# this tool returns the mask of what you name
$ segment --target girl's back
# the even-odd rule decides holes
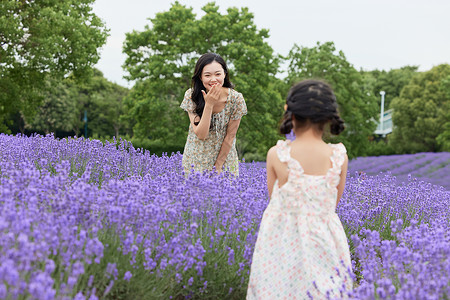
[[[302,141],[293,141],[291,144],[291,157],[299,162],[303,169],[305,174],[314,175],[325,175],[332,166],[331,157],[333,150],[330,146],[322,141],[318,142]]]
[[[269,195],[271,195],[275,184],[279,187],[283,186],[288,182],[290,173],[299,171],[297,169],[301,170],[301,173],[307,176],[318,177],[325,177],[329,174],[333,167],[333,156],[336,145],[327,144],[320,139],[315,138],[313,132],[306,132],[303,137],[298,138],[289,144],[286,156],[290,156],[283,162],[279,154],[279,146],[273,147],[269,150],[267,158],[267,176]],[[344,152],[343,157],[343,162],[339,166],[339,173],[338,178],[332,179],[334,187],[338,190],[334,200],[336,206],[342,194],[345,184],[345,179],[347,170],[348,160],[347,156]],[[291,181],[298,181],[297,184],[303,184],[299,182],[300,177],[297,178],[291,178]],[[289,160],[296,162],[290,165]],[[303,181],[304,185],[309,181]]]
[[[342,144],[332,145],[325,145],[313,152],[309,152],[314,157],[307,164],[305,156],[308,152],[300,147],[296,149],[294,142],[279,141],[273,149],[278,161],[274,163],[281,170],[279,176],[287,176],[285,182],[278,182],[279,177],[275,181],[269,204],[263,215],[254,252],[247,299],[308,299],[309,295],[314,299],[324,299],[327,292],[334,297],[339,296],[339,290],[342,286],[351,287],[351,282],[345,275],[350,264],[350,257],[345,233],[335,211],[337,195],[337,186],[340,181],[340,172],[345,159],[345,148]],[[311,174],[304,173],[300,160],[309,166],[315,160],[320,167],[310,169]],[[297,160],[291,154],[297,154]],[[268,168],[271,168],[268,157]]]
[[[314,175],[325,175],[332,166],[331,157],[333,150],[331,147],[322,141],[316,142],[294,140],[290,145],[290,156],[294,159],[299,162],[305,174]],[[288,176],[288,168],[287,164],[280,161],[277,155],[272,155],[273,166],[277,174],[278,182],[280,186],[287,182]],[[275,152],[275,149],[270,151]]]

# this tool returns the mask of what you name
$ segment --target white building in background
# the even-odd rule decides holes
[[[382,123],[381,121],[381,117],[377,125],[377,127],[374,133],[378,135],[380,135],[384,137],[388,134],[392,133],[393,125],[392,121],[392,117],[393,109],[390,109],[384,112],[383,113]]]
[[[374,133],[378,135],[380,135],[384,137],[388,134],[392,132],[392,126],[393,128],[392,119],[392,114],[393,110],[392,109],[385,111],[384,110],[385,91],[380,91],[381,99],[381,107],[380,118],[378,123],[377,128]]]

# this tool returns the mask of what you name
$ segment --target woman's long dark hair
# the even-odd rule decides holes
[[[282,134],[286,134],[290,133],[293,127],[292,120],[292,115],[301,124],[309,121],[314,124],[318,124],[319,129],[323,130],[325,124],[330,122],[330,132],[336,135],[340,134],[345,129],[344,122],[340,117],[338,111],[338,106],[335,95],[331,87],[325,82],[318,80],[304,80],[293,86],[289,92],[286,103],[288,105],[280,127],[280,131]]]
[[[194,111],[201,119],[205,105],[205,101],[203,97],[202,90],[206,90],[201,80],[201,77],[204,66],[205,66],[215,61],[219,63],[222,67],[225,73],[223,87],[233,88],[234,86],[230,81],[229,76],[228,69],[226,64],[223,58],[219,55],[215,53],[206,53],[201,56],[198,60],[195,67],[194,74],[192,77],[191,85],[192,91],[192,99],[195,104],[195,109]]]

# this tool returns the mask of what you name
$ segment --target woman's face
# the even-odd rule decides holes
[[[218,62],[214,61],[213,62],[207,65],[205,65],[202,71],[201,78],[200,78],[203,84],[207,91],[207,92],[213,87],[211,86],[217,85],[222,86],[224,82],[225,76],[225,72],[222,66]]]

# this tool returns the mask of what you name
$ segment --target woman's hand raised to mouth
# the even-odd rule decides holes
[[[217,105],[220,101],[222,89],[220,84],[216,84],[211,86],[213,87],[206,93],[203,89],[202,92],[205,102],[205,108],[208,108],[213,109],[215,105]]]

